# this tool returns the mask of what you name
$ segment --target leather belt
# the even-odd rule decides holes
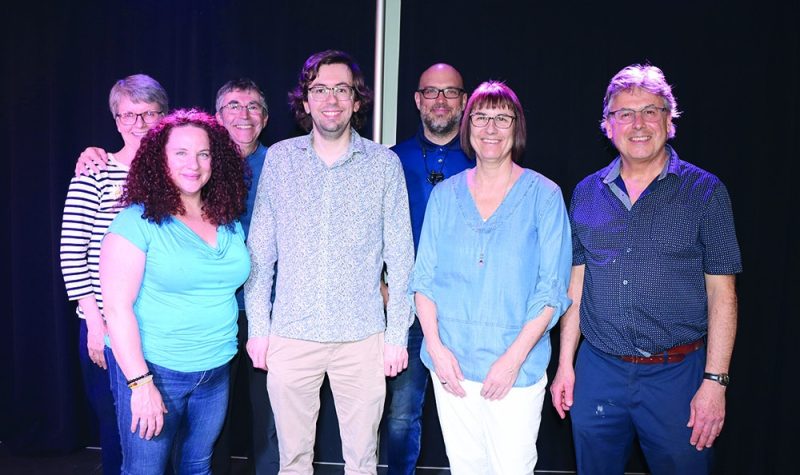
[[[702,338],[699,340],[674,347],[663,352],[650,356],[618,356],[623,361],[638,364],[653,364],[676,363],[684,360],[687,355],[703,347],[706,339]]]

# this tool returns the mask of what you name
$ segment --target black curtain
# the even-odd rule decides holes
[[[732,363],[725,430],[717,444],[718,474],[792,473],[793,429],[798,420],[791,380],[798,311],[790,304],[798,256],[791,237],[797,204],[793,188],[800,158],[798,5],[796,1],[619,3],[446,0],[404,0],[402,6],[398,141],[414,133],[419,122],[412,96],[420,72],[436,61],[447,61],[462,71],[469,90],[487,78],[504,80],[520,95],[529,125],[528,148],[523,164],[557,181],[568,199],[577,181],[608,163],[614,152],[598,128],[604,91],[610,77],[626,64],[649,61],[665,70],[683,112],[673,144],[682,158],[718,175],[729,186],[746,271],[739,277],[740,325]],[[2,34],[2,142],[4,161],[0,242],[7,263],[0,310],[4,331],[0,337],[0,440],[19,453],[62,453],[93,441],[77,365],[77,322],[65,294],[58,264],[58,238],[64,197],[77,155],[89,144],[116,150],[121,144],[107,108],[107,94],[115,79],[140,71],[152,75],[166,87],[173,107],[197,106],[212,110],[215,90],[230,77],[249,76],[265,88],[271,117],[261,140],[267,144],[298,134],[285,100],[305,57],[327,47],[348,50],[359,60],[368,78],[372,79],[375,2],[306,1],[111,1],[103,2],[26,2],[8,10]],[[547,399],[539,438],[540,470],[574,469],[569,423],[558,420]],[[422,461],[428,466],[446,462],[429,399]],[[327,405],[323,410],[318,458],[339,461],[335,420]],[[641,470],[643,462],[636,457],[630,467]]]

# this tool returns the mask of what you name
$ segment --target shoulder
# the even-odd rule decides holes
[[[405,155],[412,154],[421,154],[421,149],[419,143],[416,137],[412,137],[399,143],[389,148],[394,152],[403,160]]]
[[[385,146],[359,136],[355,138],[356,143],[356,147],[370,160],[391,169],[401,169],[400,159],[396,153]]]
[[[539,193],[547,195],[553,194],[557,192],[560,193],[562,189],[554,181],[534,170],[526,168],[523,168],[522,174],[520,177],[521,180],[525,180],[530,182],[532,187]]]

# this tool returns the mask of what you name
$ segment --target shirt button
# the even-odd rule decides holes
[[[632,251],[632,247],[631,249],[630,247],[626,249],[626,252],[629,253]]]
[[[442,157],[441,159],[440,157],[438,160],[438,163],[442,163],[443,161]]]
[[[623,285],[628,285],[628,280],[623,280]]]

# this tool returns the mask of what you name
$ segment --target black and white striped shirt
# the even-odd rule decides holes
[[[60,263],[69,300],[79,300],[93,293],[99,308],[103,309],[99,277],[99,259],[101,242],[108,227],[119,211],[118,201],[122,194],[129,170],[128,166],[118,162],[112,154],[108,154],[109,158],[106,169],[92,175],[75,177],[71,180],[64,207],[60,245]],[[77,312],[79,317],[84,318],[79,305]]]

